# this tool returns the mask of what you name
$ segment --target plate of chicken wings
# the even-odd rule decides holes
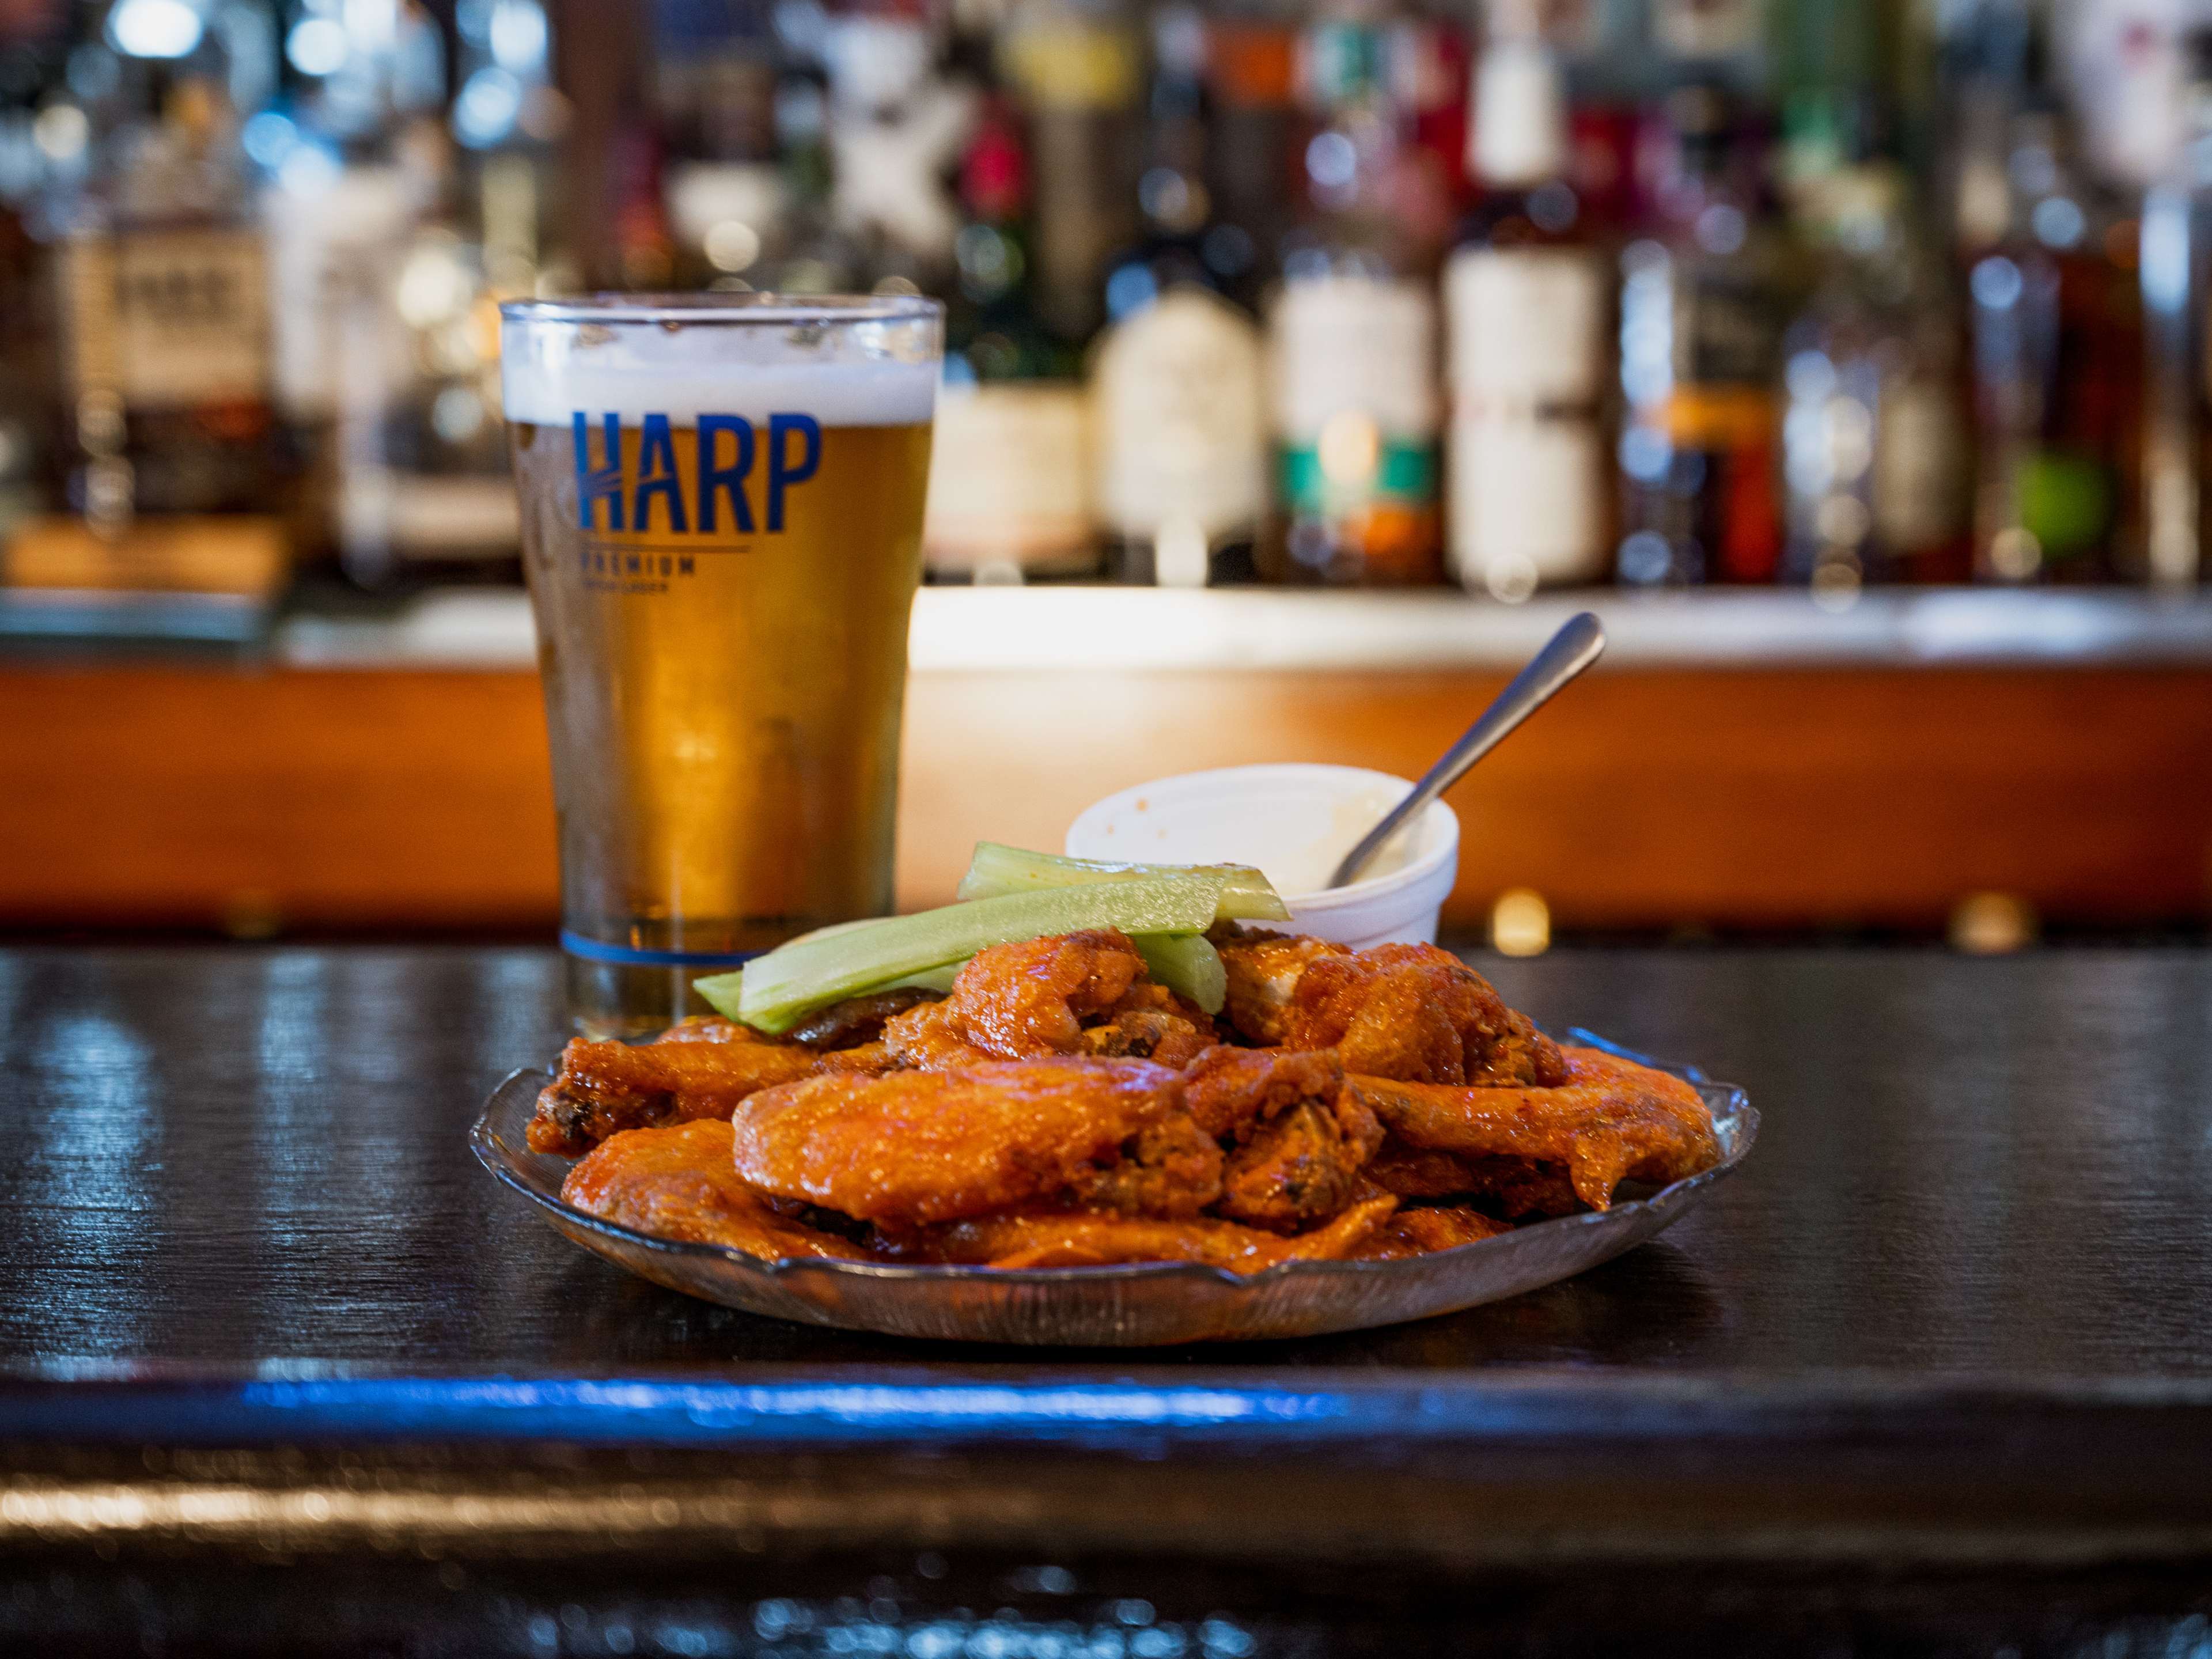
[[[571,1042],[553,1072],[518,1071],[494,1093],[472,1134],[478,1158],[574,1242],[652,1281],[715,1302],[792,1320],[923,1338],[1038,1344],[1146,1345],[1309,1335],[1416,1320],[1532,1291],[1607,1261],[1670,1225],[1748,1154],[1759,1121],[1740,1089],[1636,1056],[1580,1030],[1555,1042],[1451,952],[1405,943],[1358,949],[1221,920],[1171,950],[1109,925],[1001,941],[969,952],[949,970],[811,1005],[775,1004],[768,1030],[735,1018],[693,1018],[646,1043]]]

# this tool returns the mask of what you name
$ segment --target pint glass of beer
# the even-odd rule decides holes
[[[538,642],[558,821],[567,986],[573,1024],[593,1036],[639,1034],[704,1010],[690,987],[799,932],[890,908],[896,770],[909,613],[916,580],[943,313],[928,300],[705,295],[514,302],[502,307],[502,386]]]

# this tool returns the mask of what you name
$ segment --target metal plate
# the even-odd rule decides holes
[[[1158,1346],[1217,1340],[1279,1339],[1367,1328],[1425,1318],[1522,1294],[1581,1273],[1652,1237],[1692,1208],[1750,1152],[1759,1121],[1742,1091],[1687,1067],[1644,1059],[1583,1030],[1571,1030],[1568,1039],[1680,1075],[1698,1089],[1711,1110],[1723,1157],[1713,1168],[1668,1187],[1620,1199],[1610,1210],[1528,1224],[1508,1234],[1415,1258],[1386,1262],[1290,1261],[1248,1276],[1200,1263],[1171,1263],[1015,1270],[805,1260],[764,1261],[722,1246],[657,1238],[576,1210],[559,1196],[570,1160],[528,1150],[524,1131],[549,1073],[531,1069],[512,1073],[491,1096],[470,1136],[477,1158],[495,1176],[538,1205],[550,1224],[574,1243],[655,1283],[714,1302],[778,1318],[908,1337],[1054,1346]]]

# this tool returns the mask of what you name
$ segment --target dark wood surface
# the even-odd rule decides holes
[[[1573,951],[1486,967],[1518,1005],[1742,1082],[1765,1117],[1753,1158],[1701,1212],[1632,1255],[1540,1294],[1419,1325],[1322,1340],[1138,1353],[948,1348],[796,1327],[710,1307],[633,1279],[560,1239],[474,1165],[464,1133],[493,1083],[556,1045],[553,957],[539,951],[232,949],[0,953],[0,1637],[52,1651],[230,1651],[252,1629],[263,1651],[617,1651],[641,1620],[695,1620],[673,1651],[850,1651],[854,1630],[1115,1628],[1135,1596],[1194,1654],[1206,1618],[1236,1623],[1223,1653],[1522,1650],[1540,1626],[1553,1651],[1829,1650],[2073,1652],[2118,1630],[2186,1632],[2212,1616],[2212,957],[2191,950],[2072,950],[1984,961],[1920,951]],[[312,1565],[311,1577],[259,1575],[246,1625],[225,1577],[270,1561]],[[806,1642],[767,1642],[778,1597],[814,1624]],[[435,1601],[446,1645],[407,1646]]]
[[[1579,1024],[1746,1085],[1765,1119],[1755,1157],[1706,1206],[1650,1247],[1563,1286],[1507,1304],[1378,1334],[1134,1357],[1059,1356],[1060,1369],[1166,1365],[1249,1373],[1310,1365],[1354,1374],[1597,1364],[1612,1375],[1725,1370],[1778,1383],[1877,1371],[1916,1380],[2212,1378],[2212,955],[2191,950],[2064,950],[1997,959],[1869,950],[1564,951],[1526,963],[1476,957],[1511,1000],[1556,1027]],[[546,1061],[560,1042],[554,957],[530,951],[239,948],[0,953],[0,1363],[14,1367],[143,1360],[244,1368],[281,1360],[555,1372],[646,1365],[722,1376],[749,1364],[1036,1364],[1046,1355],[938,1347],[797,1327],[710,1307],[630,1279],[562,1241],[483,1173],[464,1141],[483,1096],[509,1068]]]

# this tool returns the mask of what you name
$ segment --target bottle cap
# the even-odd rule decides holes
[[[1549,52],[1540,40],[1521,36],[1494,40],[1482,56],[1474,79],[1474,118],[1470,129],[1469,162],[1475,173],[1486,183],[1529,184],[1559,176],[1566,168],[1566,108],[1560,74]]]
[[[1207,28],[1206,65],[1212,92],[1224,104],[1238,107],[1285,106],[1293,101],[1297,88],[1297,39],[1290,28],[1263,22],[1216,19]]]

